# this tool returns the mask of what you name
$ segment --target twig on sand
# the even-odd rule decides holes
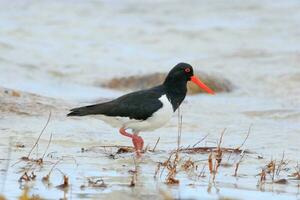
[[[50,136],[46,149],[41,159],[45,159],[44,158],[47,152],[49,147],[52,140],[52,138],[53,134],[51,132]]]
[[[130,181],[129,187],[134,187],[135,186],[137,181],[138,167],[135,157],[133,157],[134,164],[135,168],[134,170],[131,170],[132,174],[131,183]]]
[[[125,148],[132,149],[134,150],[132,146],[118,145],[96,145],[98,146],[93,146],[87,149],[82,148],[81,151],[83,152],[87,151],[91,151],[92,149],[99,148]]]
[[[298,180],[299,182],[300,179],[300,166],[298,162],[297,163],[296,167],[294,167],[295,172],[288,176],[293,177],[294,180]],[[298,185],[298,187],[300,187],[300,183]]]
[[[260,175],[259,184],[260,186],[265,183],[266,179],[266,173],[265,169],[261,169],[261,173],[258,175]]]
[[[210,174],[214,173],[213,172],[213,164],[212,155],[212,151],[209,155],[208,159],[208,163]]]
[[[249,129],[248,129],[246,137],[241,145],[235,149],[241,149],[242,146],[243,148],[243,146],[247,140],[250,134],[252,126],[252,123],[249,127]]]
[[[194,147],[206,139],[209,135],[209,133],[207,134],[201,139],[192,146],[193,147]]]
[[[228,153],[239,153],[239,154],[243,152],[246,153],[250,153],[250,151],[246,150],[242,150],[240,149],[248,138],[250,131],[250,127],[248,133],[248,134],[246,138],[240,147],[236,148],[229,148],[221,147],[221,145],[223,142],[223,138],[226,131],[226,129],[225,127],[221,133],[221,135],[217,144],[217,147],[195,147],[198,143],[204,140],[208,135],[208,134],[201,140],[194,145],[193,146],[192,148],[188,147],[186,148],[182,148],[179,150],[185,153],[210,153],[212,152],[217,153],[217,157],[219,154],[219,158],[223,152]]]
[[[198,178],[203,177],[205,177],[205,173],[206,163],[205,163],[202,168],[201,172],[199,173]]]
[[[156,148],[158,143],[159,143],[160,139],[160,137],[159,137],[156,142],[155,146],[154,147],[151,151],[154,152]]]
[[[170,160],[172,156],[175,152],[171,152],[168,159],[162,164],[163,166],[162,170],[160,174],[160,179],[167,165],[165,163],[171,162],[170,161]]]
[[[174,160],[171,162],[166,163],[167,168],[169,171],[166,177],[166,183],[169,184],[179,184],[179,180],[175,178],[178,171],[177,170],[177,166],[180,160],[179,158],[179,154],[177,151],[175,154]]]
[[[55,168],[60,162],[66,160],[64,159],[68,158],[74,161],[75,165],[78,166],[77,162],[75,158],[71,156],[64,156],[62,157],[53,164],[53,165],[46,176],[42,177],[42,181],[45,185],[45,183],[49,183],[50,181],[50,176],[53,170],[55,169],[59,171],[64,177],[65,175],[60,169],[56,168]]]
[[[49,115],[47,121],[45,125],[39,135],[35,143],[29,152],[27,156],[27,158],[29,158],[32,152],[37,145],[42,135],[49,123],[51,118],[51,112],[50,110]]]
[[[49,115],[47,121],[39,135],[35,143],[29,152],[27,156],[24,156],[20,158],[21,159],[10,166],[12,167],[19,163],[23,161],[27,162],[31,162],[36,164],[38,165],[42,165],[43,163],[43,158],[44,158],[52,140],[52,133],[51,133],[49,141],[46,149],[42,157],[40,158],[37,157],[36,159],[30,158],[31,153],[32,153],[36,146],[38,149],[38,143],[41,137],[49,123],[51,118],[51,112],[50,110]]]
[[[243,150],[245,151],[238,149],[234,148],[220,147],[218,150],[218,147],[195,147],[193,148],[184,148],[180,149],[181,152],[188,153],[210,153],[211,151],[213,152],[217,152],[219,150],[223,151],[221,152],[230,153],[235,153],[239,154],[243,152],[246,153],[251,153],[251,152],[247,150]]]
[[[18,182],[22,183],[23,181],[26,182],[32,181],[36,179],[36,176],[33,170],[31,173],[32,174],[30,174],[26,172],[24,172],[24,174],[19,178]]]
[[[178,107],[178,131],[177,146],[178,144],[177,148],[177,151],[179,151],[180,147],[181,140],[182,126],[182,115],[180,113],[180,107]]]
[[[157,167],[154,174],[154,179],[156,179],[158,174],[160,170],[160,168],[162,165],[162,164],[160,161],[157,165]]]
[[[215,152],[214,157],[215,162],[213,162],[213,157],[212,150],[209,156],[208,161],[210,172],[212,175],[212,179],[214,183],[218,169],[221,163],[223,155],[223,151],[222,150],[221,145],[223,141],[223,137],[226,130],[226,127],[221,133],[221,135],[219,139],[218,145]]]
[[[169,171],[166,177],[166,183],[171,185],[174,184],[179,184],[179,180],[175,178],[178,171],[177,168],[177,166],[180,160],[179,153],[181,148],[180,147],[181,143],[182,125],[182,116],[180,113],[180,107],[178,107],[178,131],[177,144],[177,148],[174,154],[175,156],[173,161],[171,163],[170,160],[173,154],[171,152],[171,155],[167,162],[165,162],[165,166],[167,166],[168,171]]]
[[[276,172],[276,176],[278,177],[283,169],[288,163],[289,162],[285,160],[285,152],[283,151],[282,157],[277,167]]]
[[[240,159],[239,160],[236,164],[234,175],[236,178],[238,170],[239,166],[242,161],[243,158],[245,154],[244,151],[240,154]]]
[[[181,151],[180,143],[181,144],[182,123],[182,116],[180,113],[180,106],[178,109],[178,129],[177,146],[176,150],[175,150],[170,153],[169,157],[165,162],[161,163],[159,163],[154,177],[156,177],[161,165],[163,166],[162,171],[161,169],[160,177],[161,177],[166,167],[168,169],[168,173],[166,177],[166,183],[169,184],[179,184],[179,179],[178,181],[175,177],[178,171],[177,172],[177,167],[180,160],[179,156],[179,152]],[[173,155],[175,155],[173,160],[171,162],[171,159]]]
[[[47,175],[42,178],[42,181],[45,182],[49,182],[50,175],[59,162],[60,162],[64,159],[62,158],[60,159],[55,163],[54,164],[51,168]]]
[[[215,170],[216,172],[221,163],[223,155],[223,152],[221,148],[221,145],[223,141],[223,137],[226,130],[226,128],[224,129],[223,130],[220,137],[217,150],[217,155],[216,153],[215,157],[217,164],[215,167],[217,168]]]
[[[223,137],[225,132],[226,132],[226,128],[224,128],[222,132],[221,133],[221,134],[218,145],[218,149],[220,149],[220,147],[223,141]]]
[[[63,175],[63,183],[55,187],[57,188],[64,191],[68,190],[69,186],[70,186],[69,181],[69,177],[67,176],[62,172],[61,172]]]

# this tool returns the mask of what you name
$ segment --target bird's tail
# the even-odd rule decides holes
[[[82,116],[95,114],[95,109],[98,109],[96,108],[100,106],[98,105],[89,105],[91,106],[86,106],[82,107],[74,108],[70,110],[71,112],[67,114],[68,118],[70,116]]]

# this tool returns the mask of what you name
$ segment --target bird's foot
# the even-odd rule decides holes
[[[144,142],[142,138],[143,137],[141,137],[137,135],[133,134],[132,139],[133,144],[136,151],[137,156],[140,157],[141,155],[142,149],[143,151]]]
[[[131,134],[126,132],[126,131],[123,127],[121,128],[120,128],[119,132],[123,135],[132,139],[133,144],[136,151],[137,156],[140,157],[141,155],[142,149],[143,151],[144,142],[142,138],[143,137],[138,136],[136,132],[136,134]]]

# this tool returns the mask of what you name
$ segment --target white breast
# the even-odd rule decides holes
[[[147,119],[143,121],[133,122],[129,122],[125,124],[125,127],[132,129],[136,131],[151,131],[161,127],[167,123],[170,120],[174,113],[173,108],[166,95],[163,95],[158,99],[162,102],[163,106],[158,110],[150,117]]]
[[[172,105],[168,99],[166,95],[163,95],[158,99],[162,102],[163,106],[152,115],[152,116],[145,120],[138,120],[130,119],[127,117],[109,117],[101,115],[96,117],[104,121],[114,127],[119,127],[117,128],[124,127],[128,129],[131,129],[136,132],[145,131],[151,131],[161,127],[167,123],[170,120],[174,113]]]

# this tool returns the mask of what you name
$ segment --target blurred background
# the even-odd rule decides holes
[[[151,72],[166,72],[178,62],[186,62],[191,64],[197,69],[211,73],[217,73],[227,78],[239,88],[243,88],[245,93],[252,93],[252,96],[283,96],[289,100],[288,104],[295,104],[299,99],[299,53],[300,29],[298,28],[300,15],[298,11],[300,7],[299,1],[295,0],[279,1],[197,1],[190,0],[183,3],[179,1],[40,1],[17,0],[15,1],[1,1],[0,60],[0,86],[15,88],[48,96],[71,99],[100,96],[92,92],[85,92],[115,76],[143,74]]]

